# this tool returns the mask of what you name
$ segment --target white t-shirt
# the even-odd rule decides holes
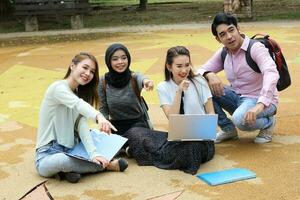
[[[208,85],[205,79],[201,76],[196,76],[190,84],[188,88],[184,93],[183,101],[184,105],[184,113],[187,114],[206,114],[204,106],[208,99],[212,97],[212,95]],[[160,105],[162,106],[167,105],[171,106],[173,103],[176,93],[178,89],[178,85],[171,79],[170,80],[161,82],[158,84],[157,89],[160,101]]]

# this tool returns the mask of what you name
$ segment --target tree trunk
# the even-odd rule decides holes
[[[149,0],[140,0],[139,9],[140,10],[144,11],[145,10],[147,9],[147,1]]]
[[[12,14],[12,2],[9,0],[0,0],[0,17],[1,19],[5,18],[11,14]]]
[[[253,0],[224,0],[224,12],[229,13],[235,15],[240,18],[244,18],[251,19],[253,18]]]

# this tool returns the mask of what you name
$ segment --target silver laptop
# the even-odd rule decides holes
[[[187,114],[183,115],[179,114],[172,114],[170,115],[169,116],[169,125],[168,140],[171,141],[199,141],[216,140],[217,124],[218,115],[216,114]]]

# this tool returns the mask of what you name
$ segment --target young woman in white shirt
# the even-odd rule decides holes
[[[87,119],[91,119],[100,125],[100,130],[110,134],[111,129],[115,129],[113,125],[103,117],[101,113],[94,108],[98,106],[98,95],[97,90],[99,79],[98,68],[98,64],[95,57],[88,53],[79,53],[73,59],[63,80],[56,81],[50,85],[46,92],[42,102],[40,111],[36,150],[36,168],[39,174],[44,177],[50,177],[57,176],[62,179],[66,179],[68,182],[75,183],[79,181],[82,173],[92,173],[102,171],[105,169],[115,171],[124,171],[128,165],[127,161],[123,159],[114,160],[110,162],[104,157],[97,152],[93,142],[87,122]],[[81,160],[68,156],[65,153],[72,149],[79,140],[81,140],[91,159],[94,163]]]
[[[165,65],[165,81],[158,84],[157,90],[159,95],[160,101],[161,106],[164,112],[167,117],[171,114],[214,114],[214,110],[212,100],[212,96],[210,90],[206,81],[201,75],[195,75],[192,69],[192,65],[189,50],[182,46],[176,46],[178,47],[173,47],[168,50],[167,53]]]
[[[204,163],[212,159],[215,153],[214,141],[190,141],[186,142],[182,141],[167,141],[167,134],[169,133],[136,127],[128,130],[124,136],[130,139],[128,141],[129,146],[128,153],[134,157],[139,165],[153,165],[159,168],[166,169],[178,169],[190,174],[196,174],[199,168],[201,163]],[[165,81],[159,83],[157,88],[162,109],[168,118],[170,114],[214,114],[214,112],[210,90],[204,78],[200,75],[194,75],[189,52],[185,47],[178,46],[168,49],[165,66]],[[183,95],[183,104],[181,101]]]

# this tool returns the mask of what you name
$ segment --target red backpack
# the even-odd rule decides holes
[[[250,38],[250,40],[249,45],[246,52],[246,59],[247,63],[255,72],[260,73],[262,73],[261,72],[255,61],[252,58],[250,54],[250,50],[253,45],[255,42],[259,42],[263,43],[268,50],[270,55],[275,62],[280,77],[277,83],[277,87],[278,91],[281,91],[285,89],[291,85],[291,79],[285,59],[283,55],[280,47],[276,41],[272,39],[271,39],[269,35],[257,34]],[[226,52],[225,46],[222,51],[221,56],[223,64],[227,55],[227,50]],[[262,37],[257,37],[257,36],[261,36]]]

